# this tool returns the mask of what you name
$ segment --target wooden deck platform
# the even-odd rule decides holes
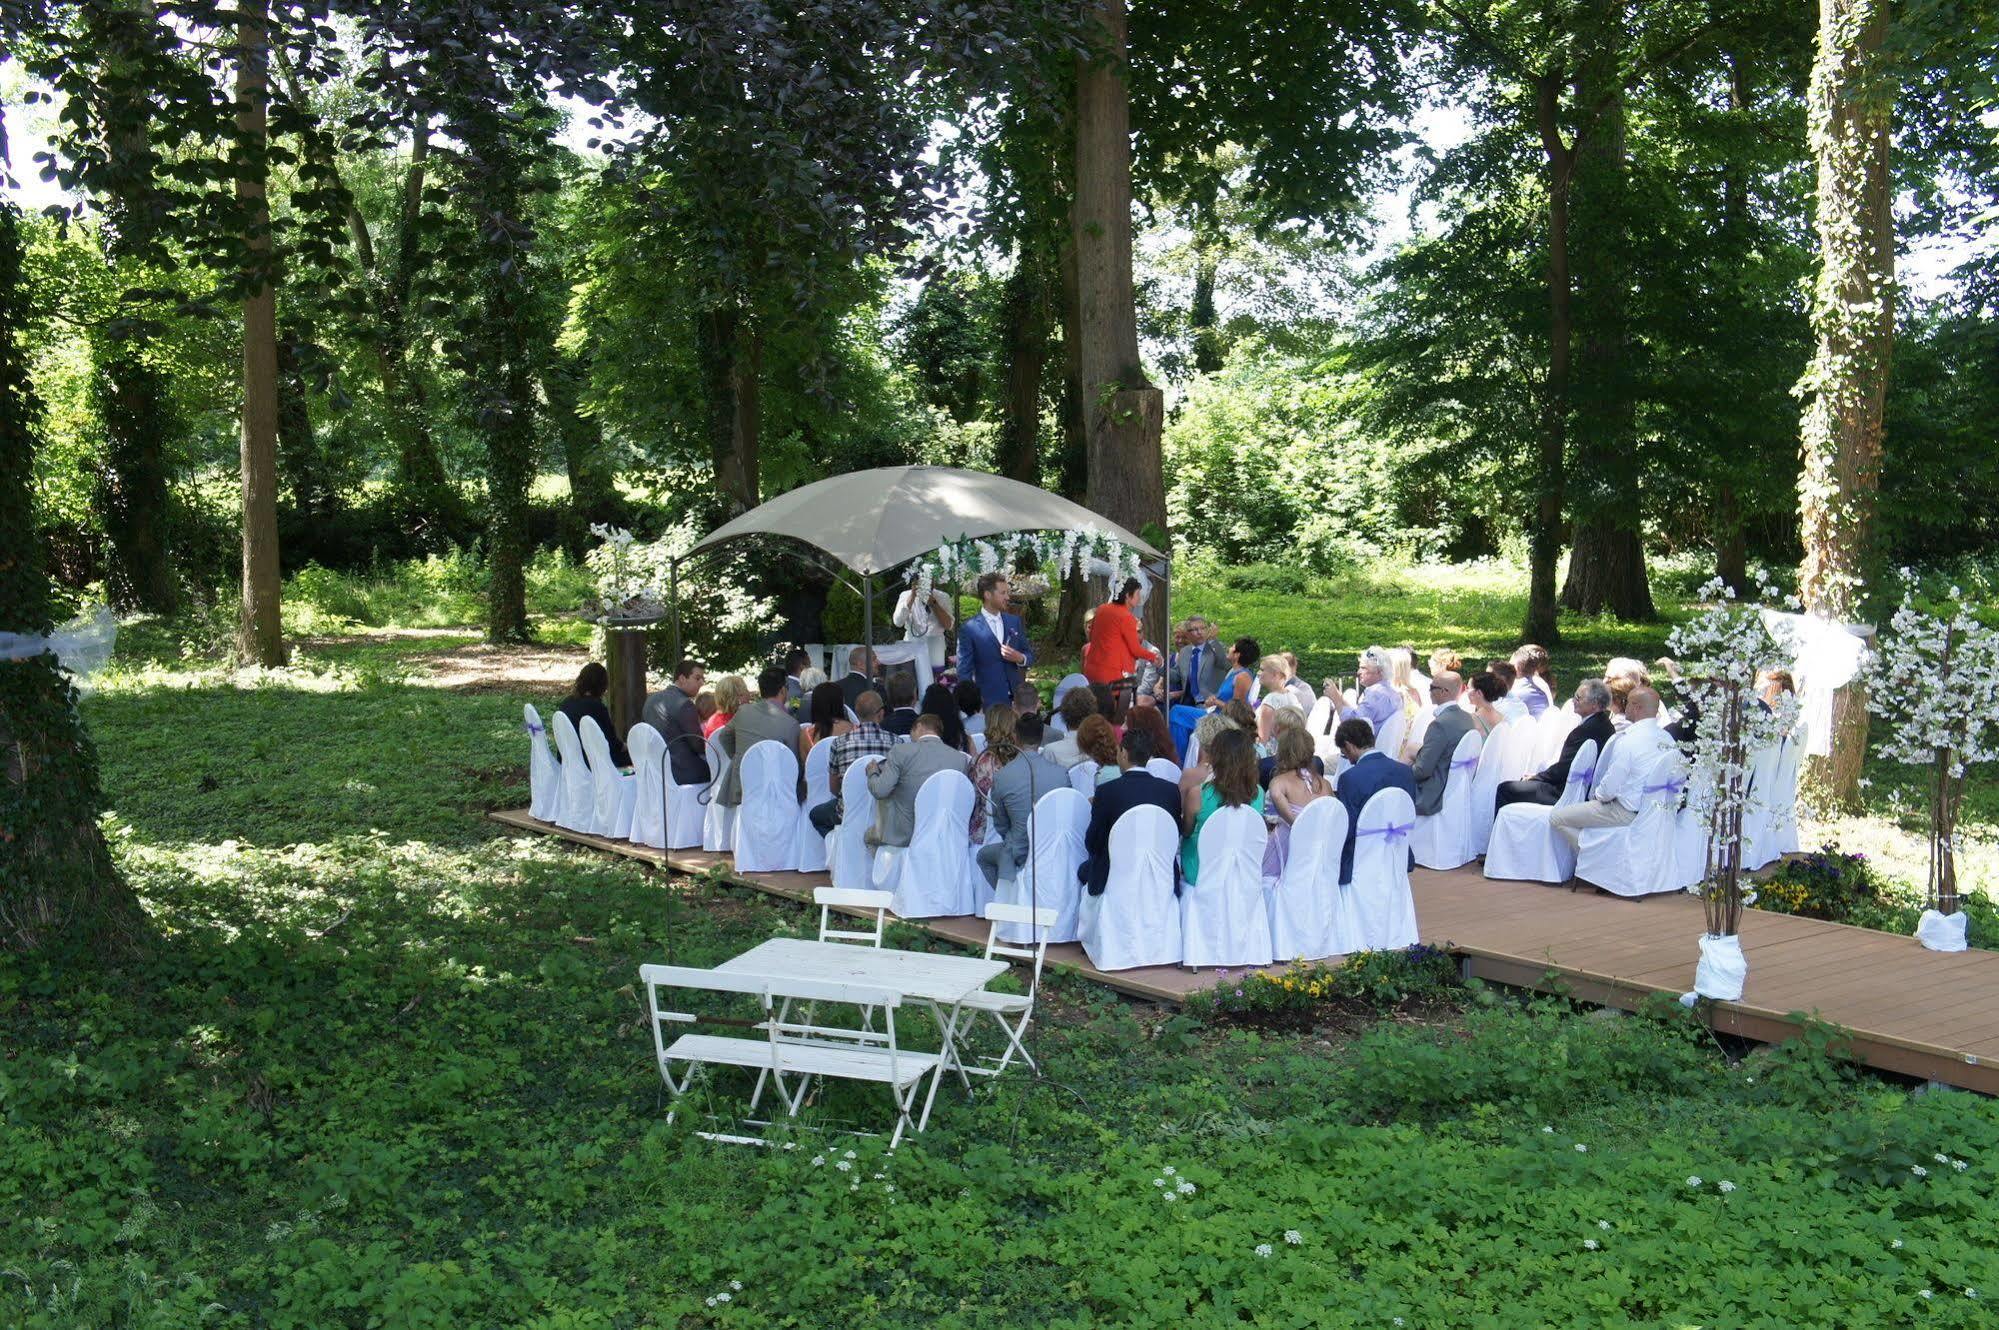
[[[1802,1013],[1849,1031],[1854,1055],[1874,1068],[1999,1095],[1999,952],[1929,953],[1911,938],[1752,909],[1745,912],[1741,937],[1750,972],[1743,1002],[1711,1004],[1717,1030],[1764,1042],[1778,1042],[1796,1033]],[[1422,939],[1460,954],[1469,973],[1498,983],[1565,992],[1579,1000],[1630,1009],[1659,993],[1678,994],[1691,988],[1703,915],[1698,900],[1678,892],[1633,901],[1537,884],[1487,880],[1475,866],[1446,872],[1417,869],[1411,875]],[[1110,972],[1096,970],[1075,943],[1050,947],[1048,963],[1133,996],[1172,1003],[1217,982],[1215,972],[1160,967]],[[730,863],[728,854],[659,850],[570,831],[531,818],[523,809],[491,812],[494,821],[688,873]],[[813,887],[828,883],[824,873],[730,874],[744,884],[788,898],[808,901]],[[985,922],[966,917],[910,921],[935,936],[973,947],[984,946]]]

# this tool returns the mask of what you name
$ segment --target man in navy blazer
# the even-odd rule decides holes
[[[1085,836],[1086,857],[1077,873],[1091,895],[1101,895],[1105,890],[1109,868],[1109,839],[1115,823],[1126,811],[1145,804],[1162,808],[1178,825],[1181,813],[1180,793],[1176,784],[1150,774],[1144,766],[1155,754],[1152,736],[1135,727],[1126,729],[1117,757],[1121,775],[1097,787]]]
[[[1339,777],[1334,791],[1349,813],[1348,827],[1341,858],[1340,881],[1343,886],[1351,882],[1358,824],[1362,810],[1373,795],[1385,789],[1401,789],[1414,801],[1417,794],[1417,784],[1411,767],[1373,749],[1375,737],[1372,727],[1365,719],[1342,720],[1334,734],[1340,751],[1352,765]]]
[[[1011,586],[1003,573],[982,573],[975,585],[983,610],[961,623],[958,640],[958,676],[974,678],[982,697],[988,699],[1013,699],[1034,656],[1020,617],[1006,612]]]

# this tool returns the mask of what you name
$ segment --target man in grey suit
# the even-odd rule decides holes
[[[1068,772],[1040,754],[1043,726],[1037,716],[1025,716],[1016,721],[1016,740],[1021,752],[995,773],[989,799],[993,829],[1004,839],[977,849],[976,859],[990,886],[997,886],[1005,865],[1016,870],[1028,860],[1030,818],[1036,800],[1053,789],[1068,788]]]
[[[867,844],[878,847],[908,847],[915,828],[915,805],[921,785],[933,775],[946,770],[966,773],[968,757],[942,742],[940,721],[927,713],[916,720],[908,743],[898,743],[868,771],[867,784],[876,802],[876,821],[865,837]]]
[[[723,806],[739,806],[742,800],[741,779],[742,757],[757,743],[771,741],[786,743],[793,754],[797,753],[800,725],[785,709],[786,676],[783,667],[771,666],[762,671],[758,679],[760,701],[744,706],[718,733],[720,747],[732,759],[716,798]]]
[[[698,663],[683,659],[674,665],[672,682],[668,687],[648,696],[642,707],[642,720],[659,731],[665,743],[670,770],[675,784],[683,785],[707,784],[712,775],[707,766],[705,741],[693,699],[701,692],[705,677],[704,668]]]
[[[1227,649],[1216,640],[1213,625],[1202,616],[1191,616],[1187,622],[1189,645],[1181,649],[1174,658],[1173,673],[1181,683],[1171,700],[1191,705],[1199,703],[1212,696],[1227,676],[1229,669]]]
[[[1417,784],[1415,808],[1418,815],[1434,815],[1439,811],[1445,792],[1452,760],[1459,742],[1475,725],[1474,716],[1458,704],[1463,689],[1461,675],[1445,670],[1430,681],[1430,692],[1435,711],[1416,758],[1411,767]]]

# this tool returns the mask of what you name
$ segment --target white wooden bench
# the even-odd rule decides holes
[[[872,985],[778,978],[674,966],[642,965],[639,973],[646,990],[657,1063],[673,1101],[669,1124],[700,1067],[732,1066],[759,1073],[749,1106],[753,1113],[767,1083],[774,1083],[788,1117],[796,1118],[814,1076],[880,1084],[890,1089],[897,1111],[891,1149],[911,1125],[919,1133],[927,1125],[930,1103],[913,1123],[911,1115],[925,1076],[934,1076],[944,1059],[941,1054],[910,1051],[899,1047],[894,1016],[905,996],[894,989]],[[755,1031],[754,1035],[684,1034],[667,1043],[666,1025],[693,1025],[707,1018],[661,1005],[661,989],[678,989],[752,996],[761,1004],[762,1021],[729,1023]],[[813,1019],[818,1003],[883,1012],[884,1028],[878,1031],[819,1025]],[[793,1001],[809,1003],[805,1020],[791,1020],[788,1009]],[[701,1133],[715,1139],[756,1142],[754,1137]]]

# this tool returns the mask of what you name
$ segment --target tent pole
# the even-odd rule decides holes
[[[875,646],[873,634],[873,603],[874,587],[872,574],[863,574],[864,626],[864,637],[867,650],[867,665],[871,670],[875,663],[874,656]],[[872,682],[873,675],[868,676]]]

